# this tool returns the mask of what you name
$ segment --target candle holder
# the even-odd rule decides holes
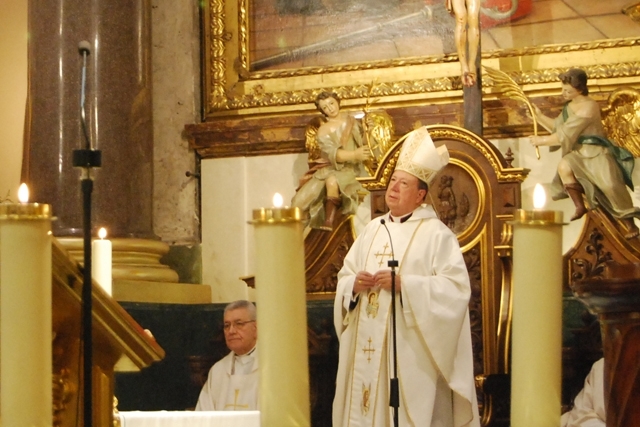
[[[514,220],[510,222],[513,226],[513,278],[511,382],[511,425],[515,427],[539,427],[559,425],[561,412],[562,311],[562,238],[563,212],[538,209],[528,210],[519,209],[515,211]]]
[[[259,368],[260,377],[259,394],[261,426],[287,426],[310,427],[308,351],[303,227],[302,214],[300,208],[274,207],[253,210],[253,220],[248,222],[254,225],[256,260],[255,280],[260,359]]]
[[[0,220],[53,220],[51,208],[51,205],[47,204],[31,203],[22,203],[18,204],[10,203],[2,203],[0,206]]]
[[[29,203],[0,203],[0,346],[2,353],[0,360],[0,399],[1,403],[0,414],[3,425],[22,426],[51,425],[52,343],[52,265],[51,206],[47,204]]]
[[[281,223],[303,221],[304,216],[301,210],[296,207],[273,207],[271,208],[261,208],[253,210],[253,220],[248,222],[251,224],[268,223],[283,222]]]
[[[514,216],[514,220],[511,222],[512,224],[545,226],[554,224],[561,225],[567,225],[563,221],[563,211],[553,211],[538,209],[529,210],[517,209]]]

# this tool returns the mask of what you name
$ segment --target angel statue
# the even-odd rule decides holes
[[[374,114],[365,114],[364,124],[346,112],[340,111],[340,99],[336,93],[322,92],[316,97],[315,104],[324,117],[313,120],[306,128],[306,145],[309,156],[309,170],[301,179],[296,193],[292,200],[292,206],[297,207],[308,214],[309,226],[313,228],[331,231],[338,210],[347,215],[355,213],[357,207],[366,191],[356,178],[374,166],[382,144],[377,144],[375,153],[367,142],[380,139],[380,135],[388,135],[381,131],[379,121]]]
[[[552,133],[547,136],[531,136],[530,141],[533,146],[549,146],[551,151],[562,149],[562,158],[557,168],[557,173],[550,187],[554,200],[570,197],[576,208],[571,220],[577,220],[587,213],[587,206],[592,209],[601,206],[614,217],[620,220],[626,228],[625,239],[637,238],[640,232],[633,219],[640,218],[640,209],[634,206],[630,195],[625,186],[633,190],[631,175],[634,165],[633,155],[626,149],[616,145],[606,138],[599,106],[595,100],[588,96],[587,75],[583,69],[571,69],[559,76],[562,86],[562,96],[566,101],[562,113],[555,119],[545,116],[538,107],[534,106],[535,115],[539,123]],[[582,195],[586,196],[586,205]]]

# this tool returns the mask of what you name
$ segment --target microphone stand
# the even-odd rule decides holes
[[[93,360],[92,335],[92,262],[91,239],[91,213],[93,182],[93,169],[101,167],[101,151],[92,149],[86,125],[85,110],[85,93],[87,57],[90,53],[90,44],[86,41],[81,41],[79,45],[79,51],[83,58],[80,105],[81,109],[81,125],[85,142],[85,148],[73,150],[73,167],[81,168],[81,188],[83,196],[83,231],[84,253],[83,281],[82,294],[82,329],[83,351],[83,397],[84,408],[83,412],[84,422],[84,427],[92,427],[92,364]]]
[[[393,376],[390,380],[390,387],[389,406],[393,408],[394,427],[399,427],[399,383],[397,373],[398,360],[397,359],[397,339],[396,316],[396,284],[395,280],[396,276],[396,267],[398,267],[398,262],[395,257],[391,235],[384,219],[381,219],[380,222],[384,227],[388,233],[391,250],[391,258],[387,263],[391,270],[391,309],[392,327],[391,331],[392,337],[392,346],[393,354],[392,358],[393,372]]]
[[[395,269],[398,265],[398,261],[394,259],[388,260],[388,265],[391,269],[391,302],[392,308],[391,312],[392,320],[392,339],[393,357],[392,361],[393,367],[393,376],[390,381],[390,398],[389,405],[394,408],[393,410],[394,426],[399,427],[399,383],[397,375],[397,368],[398,364],[397,355],[397,342],[396,319],[396,285],[395,281],[396,273]]]

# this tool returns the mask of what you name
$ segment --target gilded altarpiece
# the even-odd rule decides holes
[[[304,152],[304,125],[315,116],[313,101],[321,90],[335,91],[343,99],[343,107],[350,109],[362,108],[368,95],[377,99],[377,108],[411,110],[411,114],[424,117],[421,124],[444,123],[458,125],[462,123],[462,88],[457,55],[451,46],[453,18],[443,10],[444,2],[424,2],[431,11],[421,20],[430,22],[432,27],[441,28],[435,35],[426,30],[413,34],[415,46],[425,44],[424,53],[409,51],[382,60],[382,54],[364,60],[346,46],[335,55],[316,65],[309,61],[291,61],[276,66],[262,67],[260,61],[287,52],[295,52],[304,42],[285,38],[288,28],[270,28],[259,18],[261,13],[278,12],[271,26],[276,26],[293,17],[300,22],[314,22],[325,28],[326,37],[334,36],[338,45],[347,32],[330,21],[339,15],[337,2],[265,0],[210,0],[203,8],[203,124],[186,125],[192,147],[204,158]],[[526,45],[501,49],[487,42],[481,53],[481,64],[507,72],[535,102],[544,104],[545,96],[558,93],[557,75],[568,68],[578,66],[586,70],[591,81],[598,80],[597,92],[607,93],[621,86],[638,86],[640,63],[640,38],[596,39],[586,37],[566,44]],[[502,99],[493,89],[494,83],[485,75],[482,80],[484,136],[494,138],[531,134],[531,121],[522,105]],[[353,8],[367,21],[367,6],[374,11],[381,7],[375,0],[354,0],[346,3],[340,14],[348,14]],[[499,28],[503,34],[516,33],[515,23],[503,22],[487,31]],[[440,53],[431,52],[424,41],[436,36],[442,45]],[[361,49],[381,50],[381,42],[374,38]],[[296,12],[295,6],[303,3],[325,5]],[[402,134],[412,129],[411,122],[397,125]],[[401,25],[390,37],[402,36],[407,32]],[[320,7],[327,9],[324,14],[316,11]],[[533,2],[533,11],[542,6]],[[488,5],[482,13],[490,13]]]

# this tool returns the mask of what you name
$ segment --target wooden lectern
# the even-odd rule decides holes
[[[62,246],[54,238],[52,250],[52,295],[53,313],[52,318],[53,393],[53,427],[74,427],[83,425],[83,412],[81,316],[82,273],[77,263],[70,257]],[[113,427],[114,399],[114,371],[136,371],[164,358],[164,351],[149,334],[145,332],[121,306],[94,282],[92,292],[93,315],[92,320],[93,354],[93,427]]]

